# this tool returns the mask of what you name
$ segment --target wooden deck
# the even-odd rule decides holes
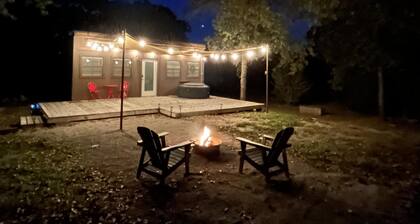
[[[255,110],[263,110],[264,104],[247,101],[243,101],[220,97],[212,96],[208,99],[191,99],[179,98],[175,96],[158,96],[156,97],[131,97],[124,100],[124,116],[128,116],[148,114],[159,113],[175,118],[198,115],[228,113]],[[47,123],[58,123],[76,121],[119,117],[120,113],[120,99],[116,98],[112,99],[84,100],[78,101],[52,102],[40,103],[40,105]]]

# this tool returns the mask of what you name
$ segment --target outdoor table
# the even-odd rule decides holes
[[[112,84],[107,84],[109,85],[104,85],[104,86],[107,90],[107,98],[113,98],[114,96],[114,89],[118,88],[119,86],[120,85]]]

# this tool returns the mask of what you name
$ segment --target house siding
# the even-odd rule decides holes
[[[90,49],[86,44],[88,40],[107,41],[111,40],[108,36],[104,34],[81,32],[75,32],[73,45],[72,100],[78,100],[89,99],[90,95],[87,88],[88,82],[92,81],[96,84],[100,97],[105,99],[107,92],[103,85],[112,84],[120,84],[121,77],[112,75],[112,58],[121,58],[122,52],[116,53],[111,51],[107,52],[98,52]],[[157,61],[157,96],[173,95],[176,93],[176,89],[180,82],[203,82],[204,78],[204,63],[200,61],[200,72],[198,77],[187,77],[187,61],[198,61],[190,57],[184,56],[156,55],[156,58],[149,58],[147,52],[140,52],[135,55],[133,50],[126,50],[126,59],[131,59],[132,63],[131,68],[131,75],[125,78],[129,83],[129,97],[137,97],[141,96],[142,59],[152,59]],[[103,57],[102,77],[81,77],[81,65],[80,61],[82,56],[86,56]],[[167,77],[166,72],[166,60],[175,60],[180,61],[181,67],[180,77]],[[114,94],[119,96],[119,90],[115,90]]]

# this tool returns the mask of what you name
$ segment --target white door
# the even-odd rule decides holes
[[[157,94],[157,61],[155,60],[143,59],[145,60],[142,60],[142,96],[156,96]]]

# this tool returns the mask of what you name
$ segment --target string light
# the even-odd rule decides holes
[[[269,45],[261,45],[258,47],[239,49],[233,51],[229,51],[229,54],[224,53],[222,54],[215,52],[209,52],[203,55],[197,52],[192,52],[192,57],[205,62],[209,59],[216,61],[226,61],[229,56],[231,60],[234,61],[240,60],[241,55],[245,55],[249,59],[251,59],[258,55],[259,58],[261,52],[261,55],[265,55],[269,50]],[[95,41],[89,40],[86,42],[86,46],[95,51],[102,52],[102,51],[106,52],[110,51],[117,52],[121,51],[121,49],[115,46],[114,43],[123,44],[126,39],[122,36],[118,36],[116,40],[112,43],[100,41]],[[182,55],[182,51],[178,52],[172,47],[167,47],[166,51],[168,55],[164,57],[172,57],[169,55],[176,55],[179,57],[185,57]],[[147,45],[145,39],[139,39],[138,42],[139,46],[143,48]],[[158,55],[153,51],[148,53],[148,57],[154,58]],[[140,53],[136,50],[132,51],[132,56],[136,56]],[[165,52],[165,49],[157,46],[152,47]]]
[[[239,57],[240,56],[236,53],[233,53],[231,56],[232,60],[236,61]]]
[[[199,59],[203,56],[201,54],[194,52],[193,51],[192,57],[198,59]]]
[[[93,50],[97,50],[98,45],[99,46],[96,42],[92,44],[91,49]]]
[[[146,41],[144,39],[140,39],[139,42],[139,46],[143,48],[144,47],[146,46]]]
[[[167,53],[172,55],[174,53],[174,49],[172,48],[168,48],[167,52],[169,52]]]
[[[250,50],[246,52],[246,56],[250,59],[255,55],[255,52],[251,50]]]
[[[120,36],[120,38],[119,36],[117,40],[118,44],[120,44],[120,45],[124,43],[124,38]]]
[[[151,58],[155,58],[156,54],[155,52],[150,52],[149,55]]]
[[[214,60],[217,61],[219,60],[220,56],[219,54],[215,54],[214,56]]]
[[[263,54],[265,54],[267,51],[267,47],[265,46],[261,46],[260,48],[260,52]]]
[[[139,53],[139,51],[135,50],[133,50],[132,53],[133,56],[137,56]]]

